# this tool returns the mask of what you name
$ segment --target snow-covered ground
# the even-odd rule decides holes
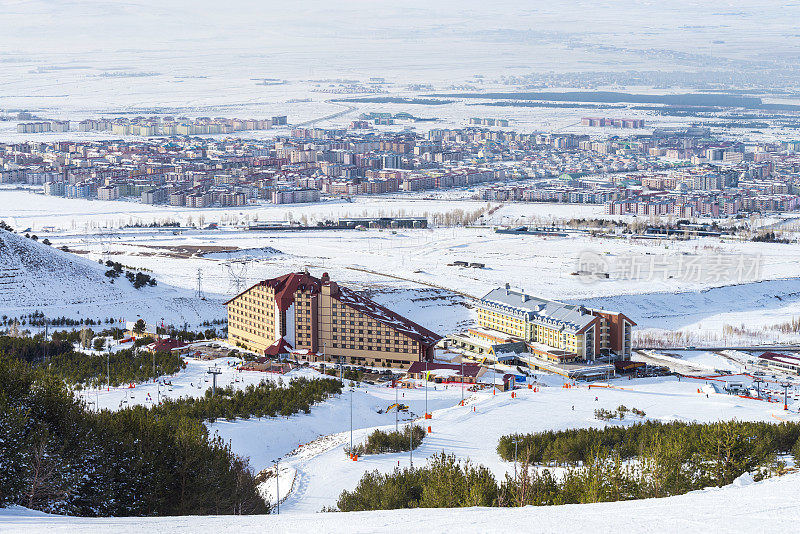
[[[384,473],[409,464],[409,453],[362,456],[353,463],[342,450],[350,443],[350,417],[352,401],[354,443],[360,443],[373,428],[393,429],[395,415],[384,411],[397,395],[417,416],[425,411],[425,389],[398,390],[366,384],[312,407],[311,413],[284,417],[214,422],[209,429],[231,443],[234,452],[250,457],[256,470],[272,466],[275,459],[280,458],[281,517],[123,518],[89,519],[51,516],[19,508],[0,510],[0,532],[107,530],[130,532],[155,529],[182,532],[246,532],[267,528],[299,533],[311,527],[323,532],[409,531],[416,524],[437,532],[457,527],[466,532],[506,530],[513,525],[536,523],[538,531],[551,531],[591,526],[599,532],[626,530],[649,532],[667,532],[711,524],[730,532],[751,531],[755,524],[773,531],[791,531],[784,528],[800,511],[800,475],[794,474],[756,484],[741,483],[666,499],[555,507],[491,510],[480,509],[373,512],[354,514],[316,514],[322,507],[334,505],[341,490],[354,488],[363,473],[376,469]],[[722,386],[725,380],[660,378],[629,380],[619,378],[608,383],[563,388],[559,377],[539,376],[539,390],[520,389],[514,399],[508,393],[466,392],[466,406],[460,406],[461,390],[457,385],[446,388],[440,385],[427,389],[430,420],[417,419],[432,431],[413,454],[414,464],[421,465],[433,454],[443,451],[491,468],[497,478],[513,471],[513,463],[500,460],[496,450],[498,440],[503,434],[618,424],[629,425],[641,419],[633,415],[609,424],[594,418],[595,408],[615,409],[621,405],[646,411],[646,419],[665,421],[763,420],[768,421],[800,421],[799,402],[790,396],[790,411],[784,411],[781,404],[716,393],[710,384]],[[202,395],[211,384],[204,381],[204,373],[211,362],[189,359],[187,369],[171,377],[174,396]],[[317,376],[315,370],[297,370],[282,378],[258,372],[239,372],[230,366],[235,361],[225,358],[214,361],[224,370],[217,384],[239,387],[262,380],[286,380],[292,376]],[[121,399],[143,404],[156,394],[156,384],[139,384],[133,389],[83,393],[87,399],[98,398],[101,407],[119,408]],[[711,356],[695,356],[678,354],[697,365],[718,366]],[[271,502],[275,499],[275,478],[270,476],[260,489]],[[728,379],[750,383],[748,378],[732,376]]]
[[[362,442],[373,429],[394,430],[395,414],[386,410],[396,399],[409,406],[409,412],[399,414],[400,427],[412,420],[432,430],[412,456],[415,465],[421,465],[432,455],[443,451],[488,467],[499,478],[513,471],[513,464],[500,459],[495,449],[501,435],[557,429],[604,426],[609,423],[595,419],[594,411],[599,408],[612,410],[621,405],[645,411],[647,419],[662,421],[764,420],[769,421],[800,421],[798,393],[790,390],[788,411],[782,410],[782,392],[776,383],[766,382],[761,392],[772,397],[773,403],[718,393],[729,381],[751,386],[750,378],[741,375],[696,379],[668,377],[630,380],[618,379],[605,383],[562,388],[563,378],[539,374],[538,390],[520,389],[514,399],[508,392],[464,391],[465,405],[461,406],[462,391],[458,384],[401,389],[361,384],[312,407],[311,412],[286,417],[221,420],[208,424],[210,432],[224,438],[236,453],[249,458],[255,471],[272,470],[275,460],[280,459],[282,513],[313,513],[334,504],[342,490],[354,488],[364,472],[376,469],[384,473],[409,464],[409,453],[363,456],[353,463],[343,451],[350,443],[351,413],[354,444]],[[319,377],[314,369],[299,369],[282,376],[235,369],[236,360],[224,357],[211,362],[187,358],[187,368],[169,378],[170,388],[150,383],[105,391],[89,390],[78,393],[92,410],[97,406],[114,410],[135,404],[152,405],[160,390],[162,397],[201,397],[212,385],[205,371],[214,363],[222,369],[217,385],[239,388],[265,380],[286,383],[294,376]],[[720,355],[688,352],[671,355],[712,375],[715,369],[725,368],[725,359]],[[276,487],[274,476],[260,487],[264,496],[274,500]],[[628,415],[625,420],[610,423],[628,425],[642,419]],[[426,397],[431,420],[420,419],[426,408]],[[735,374],[740,369],[728,362],[728,369]]]
[[[137,201],[107,201],[65,198],[45,195],[23,190],[0,190],[1,205],[0,218],[18,229],[30,228],[37,233],[47,227],[91,238],[93,234],[131,224],[148,224],[154,222],[175,221],[183,225],[216,223],[225,224],[245,224],[269,221],[301,220],[305,216],[310,222],[344,217],[379,216],[422,216],[449,212],[459,209],[469,212],[479,210],[490,204],[484,201],[463,200],[455,205],[448,197],[430,199],[420,195],[395,195],[357,196],[350,202],[338,199],[316,203],[277,205],[266,203],[230,208],[192,208],[142,204]],[[513,220],[523,216],[537,217],[544,222],[550,222],[553,218],[588,217],[603,215],[603,207],[599,205],[536,203],[509,205],[503,213],[487,222],[498,223],[508,214]]]
[[[341,108],[324,101],[344,94],[333,93],[358,84],[356,91],[403,91],[408,83],[426,83],[442,90],[523,89],[528,81],[520,77],[533,73],[599,71],[622,73],[605,79],[610,89],[636,82],[635,71],[687,72],[723,69],[727,71],[796,65],[790,59],[799,42],[791,22],[796,19],[797,6],[774,0],[758,3],[736,0],[724,6],[683,0],[667,3],[599,3],[577,0],[556,2],[503,0],[489,4],[476,0],[428,2],[410,0],[400,5],[353,0],[332,5],[321,0],[310,0],[297,10],[275,1],[255,2],[230,9],[216,2],[131,0],[114,10],[106,4],[35,0],[0,4],[0,19],[6,23],[0,36],[0,107],[13,111],[27,109],[50,118],[82,119],[88,116],[159,113],[217,116],[222,114],[264,116],[287,113],[294,123],[325,116]],[[472,108],[463,103],[451,110],[396,106],[423,116],[442,116],[447,124],[471,115],[508,115],[524,127],[566,127],[579,121],[577,110]],[[12,121],[0,125],[0,138],[17,140],[32,137],[17,135]],[[666,81],[662,92],[682,90]],[[696,23],[687,24],[686,13],[692,13]],[[47,35],[38,35],[42,26],[51,28]],[[363,110],[383,109],[366,105]]]

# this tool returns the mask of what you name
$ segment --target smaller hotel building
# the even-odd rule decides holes
[[[598,356],[614,353],[621,360],[631,359],[631,332],[636,323],[621,313],[590,309],[579,305],[569,304],[528,295],[523,292],[511,290],[507,283],[505,288],[498,288],[485,295],[477,304],[478,321],[480,328],[470,332],[473,336],[483,337],[492,332],[499,332],[508,336],[512,340],[524,341],[529,351],[544,359],[558,363],[595,360]]]
[[[230,343],[253,351],[272,356],[290,351],[301,352],[312,361],[341,361],[349,364],[407,368],[415,361],[432,361],[435,346],[441,336],[353,291],[330,280],[326,272],[319,279],[306,272],[288,274],[258,283],[226,302],[228,313],[228,339]]]

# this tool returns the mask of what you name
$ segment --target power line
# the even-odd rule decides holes
[[[249,259],[233,259],[227,261],[223,264],[228,272],[229,275],[230,287],[233,290],[234,294],[238,294],[245,288],[247,280],[247,273],[249,265]]]
[[[205,297],[202,290],[202,269],[198,268],[197,271],[197,281],[196,294],[197,298],[202,299],[200,300],[205,300]]]

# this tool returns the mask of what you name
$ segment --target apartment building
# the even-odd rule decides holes
[[[306,188],[297,188],[293,189],[277,190],[272,192],[271,199],[273,204],[286,204],[299,203],[318,202],[320,198],[320,191],[316,189]]]
[[[102,200],[109,201],[115,200],[119,198],[119,188],[115,185],[109,185],[105,186],[101,186],[97,188],[98,200]]]
[[[306,272],[288,274],[259,282],[227,302],[229,342],[270,356],[289,349],[299,351],[313,361],[340,361],[352,364],[407,368],[415,361],[433,360],[434,345],[442,338],[433,332],[355,292],[330,280],[326,272],[319,279]]]

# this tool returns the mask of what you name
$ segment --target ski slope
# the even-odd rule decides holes
[[[117,410],[138,405],[153,406],[161,399],[199,398],[212,388],[213,383],[207,371],[211,367],[218,367],[221,371],[216,382],[218,389],[231,386],[235,389],[243,389],[250,385],[256,385],[263,381],[287,384],[291,379],[299,377],[317,378],[321,377],[320,373],[312,369],[297,368],[284,375],[254,371],[241,371],[236,368],[243,360],[231,357],[203,360],[182,355],[187,367],[172,375],[167,375],[162,378],[168,385],[157,382],[138,383],[116,387],[87,388],[80,391],[75,391],[75,395],[82,399],[90,410],[101,409]],[[125,344],[126,347],[133,344]]]
[[[506,434],[588,427],[600,427],[610,424],[630,425],[642,419],[628,415],[625,420],[609,423],[595,419],[594,410],[600,408],[614,410],[621,405],[646,411],[646,419],[665,421],[763,420],[776,422],[780,420],[800,421],[795,405],[790,405],[790,412],[783,412],[782,404],[746,399],[731,395],[698,393],[708,381],[669,377],[636,380],[618,379],[610,382],[613,388],[579,386],[567,389],[558,386],[560,379],[548,377],[551,387],[540,387],[538,391],[521,389],[513,399],[509,392],[493,394],[488,391],[475,393],[468,398],[465,406],[455,405],[433,411],[433,419],[417,421],[433,430],[413,454],[414,465],[424,465],[426,458],[443,451],[488,467],[500,479],[514,470],[513,462],[502,461],[496,451],[499,438]],[[360,457],[357,462],[352,462],[343,450],[349,443],[349,431],[331,437],[286,459],[285,464],[298,472],[294,490],[282,505],[282,513],[314,513],[327,506],[334,506],[341,491],[353,489],[365,471],[391,472],[397,466],[409,466],[409,453],[390,454]],[[363,441],[372,429],[365,428],[354,431],[354,444]],[[384,425],[382,429],[393,429],[393,425]]]
[[[374,429],[394,430],[395,414],[386,410],[396,399],[410,407],[398,417],[400,427],[412,419],[432,431],[413,454],[414,465],[423,465],[430,456],[443,451],[488,467],[499,480],[513,471],[513,463],[501,460],[495,450],[499,439],[506,434],[621,424],[630,425],[642,419],[632,416],[610,423],[596,419],[593,412],[599,408],[614,410],[621,405],[646,411],[646,419],[662,421],[698,421],[733,420],[800,421],[799,402],[790,390],[789,411],[783,411],[781,389],[770,383],[762,389],[772,391],[773,403],[714,393],[706,384],[723,387],[726,381],[749,384],[749,378],[739,375],[715,379],[664,377],[632,380],[616,379],[606,383],[563,388],[562,377],[539,375],[537,390],[519,389],[513,399],[509,392],[465,391],[465,406],[459,406],[463,394],[458,384],[423,387],[396,390],[384,385],[355,384],[345,381],[345,392],[313,406],[310,413],[285,417],[220,420],[207,423],[210,432],[230,443],[234,452],[249,459],[254,470],[273,469],[275,459],[280,459],[282,511],[286,513],[315,513],[327,506],[334,506],[341,491],[353,489],[365,471],[377,470],[384,472],[409,465],[409,453],[365,456],[353,463],[344,452],[349,445],[352,413],[353,444],[359,444]],[[302,367],[284,375],[236,370],[237,359],[223,357],[212,362],[187,358],[187,368],[170,377],[171,391],[154,383],[137,384],[135,388],[79,391],[89,408],[119,409],[136,404],[152,405],[160,389],[162,397],[195,397],[204,395],[211,386],[205,371],[214,363],[222,369],[217,386],[240,388],[266,380],[285,384],[296,376],[321,377],[317,370]],[[274,478],[260,489],[271,501],[275,495]],[[715,356],[688,355],[712,366]],[[426,408],[426,398],[431,420],[420,419]]]

